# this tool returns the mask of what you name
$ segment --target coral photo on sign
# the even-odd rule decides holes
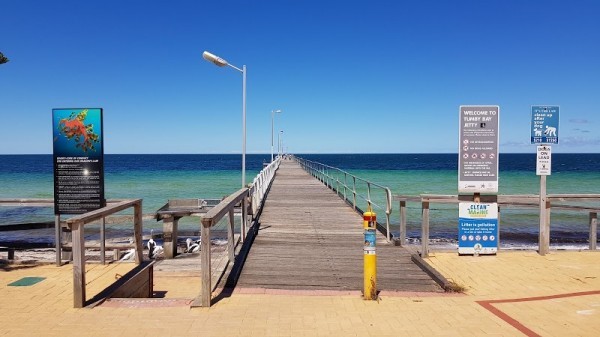
[[[52,117],[53,137],[54,185],[54,192],[55,214],[80,214],[101,208],[105,205],[104,194],[103,149],[102,126],[102,109],[53,109]]]

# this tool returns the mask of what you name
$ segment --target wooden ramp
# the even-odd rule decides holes
[[[283,161],[278,171],[267,198],[259,221],[260,225],[258,233],[248,255],[236,287],[299,290],[363,290],[363,240],[362,217],[332,191],[307,173],[295,162]],[[391,291],[418,291],[439,292],[443,291],[430,277],[411,261],[410,254],[406,249],[386,243],[385,236],[379,235],[377,244],[378,264],[378,290]]]

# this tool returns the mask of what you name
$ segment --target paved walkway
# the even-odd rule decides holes
[[[434,253],[427,261],[447,277],[466,288],[466,295],[455,295],[416,293],[385,294],[379,302],[365,301],[355,294],[329,296],[289,291],[283,295],[234,293],[222,299],[212,307],[190,309],[175,298],[184,299],[197,293],[199,278],[155,279],[155,291],[166,291],[164,303],[161,307],[134,308],[101,306],[94,309],[72,309],[72,266],[43,266],[10,270],[0,267],[0,336],[185,336],[189,335],[208,336],[494,336],[600,336],[600,252],[553,252],[543,258],[534,252],[501,252],[496,256],[460,257],[452,253]],[[132,265],[88,266],[88,290],[91,295],[117,274],[126,272]],[[9,283],[28,276],[47,277],[43,281],[28,287],[8,287]]]

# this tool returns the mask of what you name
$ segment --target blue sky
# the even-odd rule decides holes
[[[500,105],[500,152],[535,152],[534,146],[529,144],[530,106],[545,104],[561,106],[560,143],[553,152],[600,152],[600,1],[449,1],[180,1],[58,1],[0,0],[0,49],[11,61],[0,66],[0,114],[4,131],[0,132],[0,154],[52,153],[51,108],[100,107],[104,109],[105,153],[241,153],[241,74],[230,68],[219,68],[201,59],[203,50],[211,51],[239,67],[248,66],[247,153],[270,153],[272,109],[285,111],[275,119],[276,130],[284,130],[283,142],[291,153],[452,153],[458,150],[458,113],[460,105],[481,104]]]

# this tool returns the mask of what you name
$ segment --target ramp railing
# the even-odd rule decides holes
[[[344,200],[352,206],[354,210],[358,211],[362,214],[367,210],[363,210],[359,207],[361,200],[366,202],[367,206],[385,212],[386,220],[385,227],[378,225],[378,229],[386,235],[387,240],[391,242],[392,236],[390,229],[390,216],[392,212],[392,195],[391,190],[387,187],[356,176],[348,172],[335,167],[298,157],[293,158],[300,164],[302,168],[329,188],[338,194],[338,196]]]

